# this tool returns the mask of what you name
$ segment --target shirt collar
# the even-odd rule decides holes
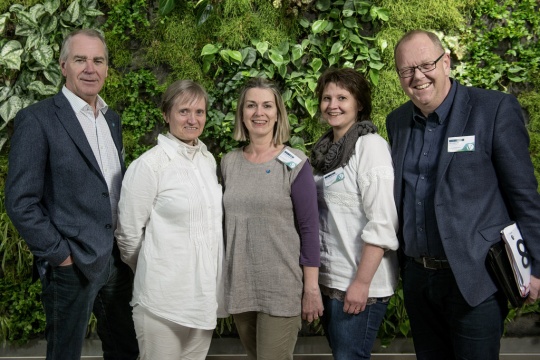
[[[70,104],[75,112],[78,113],[82,111],[87,107],[91,107],[92,106],[76,95],[64,85],[62,89],[62,92],[67,99]],[[97,94],[96,109],[104,114],[108,111],[108,106],[102,98]]]

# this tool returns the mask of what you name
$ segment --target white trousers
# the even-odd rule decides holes
[[[138,304],[133,309],[133,317],[140,353],[140,360],[205,360],[207,354],[210,346],[213,330],[205,330],[186,327],[157,316]]]

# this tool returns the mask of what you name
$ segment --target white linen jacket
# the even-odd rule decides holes
[[[223,256],[222,207],[222,189],[217,180],[215,160],[201,141],[195,146],[191,146],[159,134],[158,144],[132,163],[128,169],[123,180],[119,205],[119,218],[116,236],[122,258],[135,272],[132,306],[142,306],[158,316],[187,327],[210,330],[215,328],[217,316],[224,317],[222,272]]]

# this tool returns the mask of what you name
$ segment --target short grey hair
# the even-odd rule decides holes
[[[93,29],[79,29],[72,32],[65,37],[63,41],[60,53],[60,62],[66,62],[68,58],[72,39],[77,35],[84,35],[93,38],[98,38],[102,42],[104,46],[105,58],[107,65],[109,62],[108,49],[103,34],[97,30]]]

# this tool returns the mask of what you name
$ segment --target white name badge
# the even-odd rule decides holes
[[[328,187],[336,183],[341,181],[345,179],[344,169],[341,167],[337,169],[330,172],[330,173],[326,174],[323,176],[324,180],[324,184],[327,188]]]
[[[296,167],[297,165],[301,163],[302,160],[297,156],[288,150],[286,148],[278,157],[277,159],[281,162],[287,166],[292,169]]]
[[[475,135],[470,136],[452,137],[448,138],[448,152],[470,152],[475,151]]]

